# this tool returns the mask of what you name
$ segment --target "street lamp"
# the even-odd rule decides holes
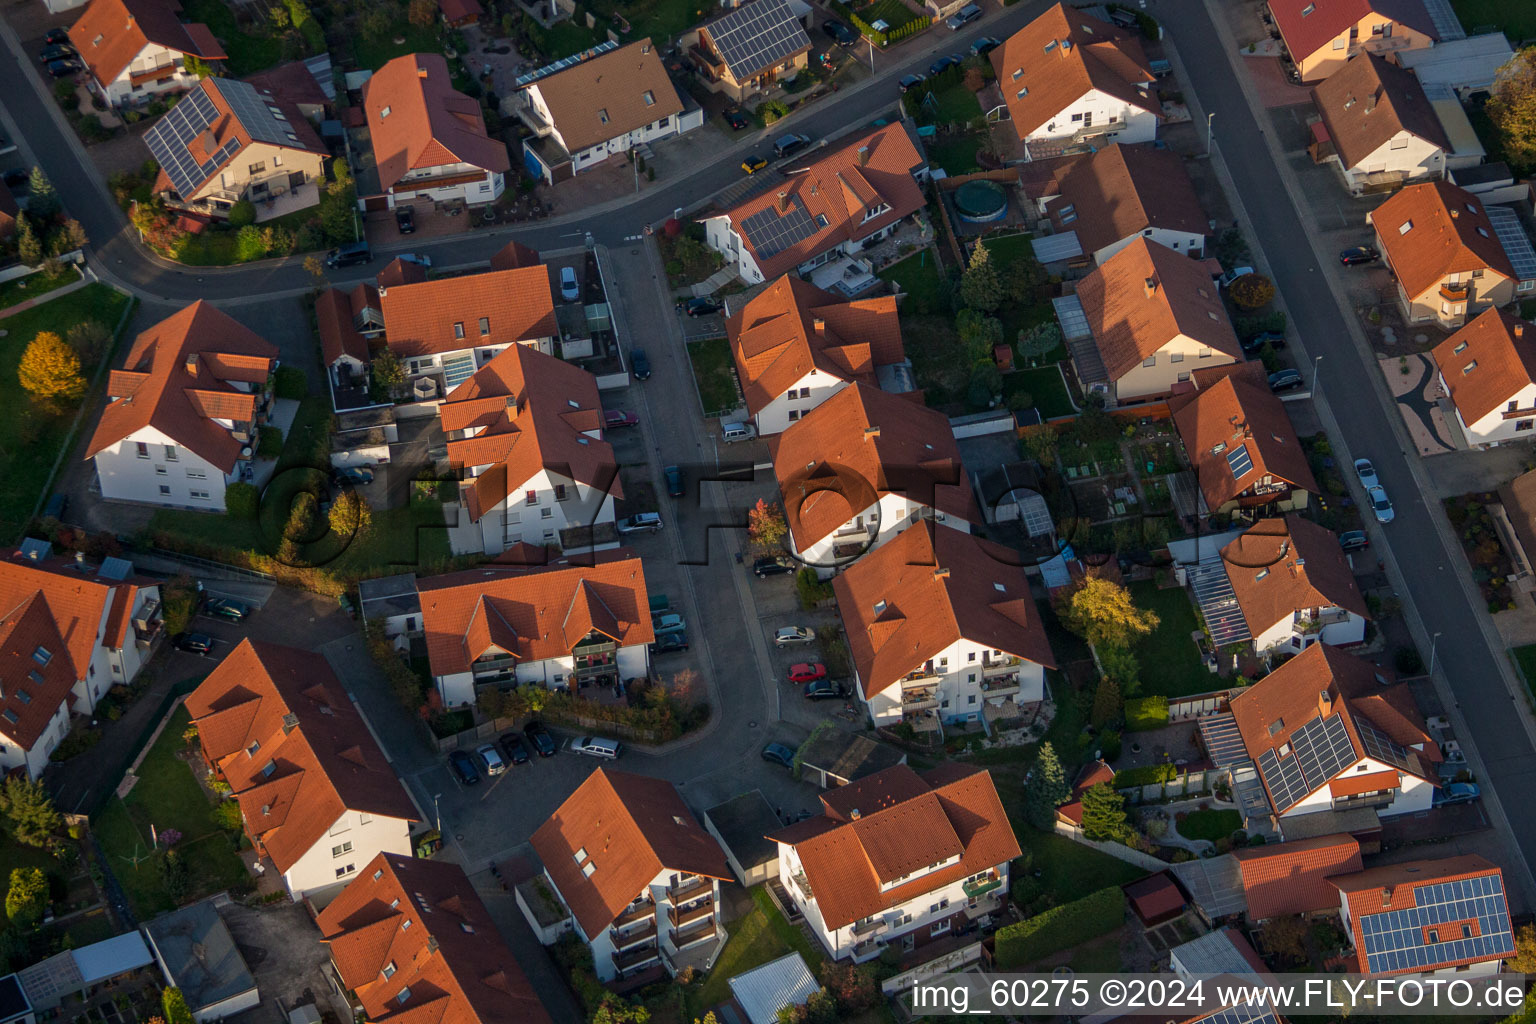
[[[1322,354],[1314,358],[1314,370],[1311,391],[1314,402],[1318,393],[1319,385],[1319,376],[1320,364],[1323,359]]]
[[[1214,112],[1208,112],[1207,119],[1207,158],[1211,156],[1214,141],[1213,136],[1213,126]]]
[[[440,835],[442,831],[439,804],[439,800],[442,794],[438,793],[433,795],[434,807],[434,816],[436,828]]]
[[[1436,655],[1436,647],[1438,639],[1441,633],[1437,632],[1432,635],[1431,657],[1429,664],[1428,674],[1432,677],[1434,670]]]
[[[867,36],[866,39],[868,43],[872,76],[875,72],[875,54],[872,37]]]

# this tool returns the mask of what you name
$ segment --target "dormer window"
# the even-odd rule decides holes
[[[381,973],[384,979],[390,979],[397,970],[397,964],[393,961],[391,961],[385,965]]]
[[[259,751],[260,747],[260,743],[259,740],[253,740],[246,750],[248,757],[253,757],[255,753]]]

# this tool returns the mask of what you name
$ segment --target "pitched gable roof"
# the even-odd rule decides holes
[[[1114,143],[1085,157],[1065,159],[1054,174],[1060,196],[1047,207],[1057,230],[1075,230],[1086,252],[1093,252],[1151,228],[1205,235],[1209,224],[1178,154],[1146,144],[1127,145]]]
[[[1170,401],[1175,427],[1195,467],[1200,486],[1209,509],[1215,511],[1228,502],[1251,492],[1266,477],[1315,493],[1317,485],[1283,405],[1263,381],[1262,365],[1251,363],[1192,394],[1176,395]]]
[[[1445,152],[1453,148],[1416,75],[1381,56],[1365,50],[1312,90],[1312,97],[1345,168],[1355,168],[1404,130]]]
[[[1386,258],[1409,299],[1416,299],[1438,286],[1448,274],[1487,270],[1512,279],[1515,273],[1479,198],[1444,180],[1409,186],[1394,194],[1368,215]]]
[[[724,213],[766,279],[780,276],[840,243],[862,239],[922,208],[924,195],[913,174],[927,165],[902,121],[874,129],[834,149],[824,150],[802,168],[790,169],[780,186],[749,198]],[[738,10],[746,10],[766,0],[754,0]]]
[[[550,1024],[550,1017],[462,868],[452,863],[381,853],[317,916],[317,924],[343,983],[356,993],[370,1020],[403,1024]]]
[[[1330,876],[1359,871],[1362,863],[1359,843],[1349,834],[1336,834],[1236,850],[1232,854],[1237,859],[1250,919],[1256,922],[1279,916],[1310,913],[1335,908],[1338,904],[1337,892],[1328,880]]]
[[[991,60],[1012,121],[1021,139],[1029,136],[1092,89],[1160,116],[1160,105],[1145,85],[1156,78],[1139,40],[1131,32],[1060,3],[1042,13],[991,53]]]
[[[145,427],[152,427],[227,473],[234,468],[242,446],[215,418],[249,422],[255,417],[257,395],[232,384],[262,385],[272,371],[279,351],[264,339],[201,299],[141,333],[135,340],[122,370],[112,371],[107,388],[109,399],[85,454],[88,459]]]
[[[878,694],[961,638],[1052,668],[1054,659],[1024,571],[1012,551],[959,530],[925,521],[911,526],[834,577],[833,584],[850,649],[866,698]]]
[[[1268,6],[1289,50],[1298,61],[1305,59],[1374,12],[1383,19],[1398,22],[1432,38],[1439,38],[1422,0],[1271,0]]]
[[[562,559],[537,567],[490,566],[422,579],[418,584],[428,655],[434,677],[470,671],[472,661],[494,646],[526,663],[570,656],[574,647],[594,629],[626,646],[651,643],[655,637],[649,617],[649,601],[641,560],[625,548],[583,556],[579,564]]]
[[[553,126],[567,150],[573,154],[683,112],[684,107],[650,39],[646,38],[581,61],[529,85],[529,91],[537,91],[551,115]]]
[[[259,841],[280,872],[285,872],[327,836],[328,829],[348,810],[408,821],[416,820],[415,808],[362,718],[326,660],[320,654],[244,639],[187,698],[186,705],[197,727],[204,754],[229,783],[240,804],[248,834]]]
[[[380,297],[389,348],[402,358],[464,350],[479,346],[504,345],[559,336],[548,271],[540,265],[382,287]],[[489,334],[480,334],[479,319],[486,318]]]
[[[364,308],[378,309],[380,302],[377,290],[366,284],[359,284],[348,290],[329,288],[319,294],[315,306],[317,330],[320,337],[325,365],[329,367],[345,356],[366,364],[370,358],[368,342],[357,326],[357,318]]]
[[[981,515],[947,417],[904,396],[891,394],[857,381],[823,402],[776,438],[773,446],[774,470],[785,498],[786,518],[797,549],[803,552],[885,495],[896,495],[975,524]]]
[[[827,929],[838,929],[1020,856],[1020,849],[988,771],[957,766],[936,771],[914,782],[912,769],[897,765],[858,782],[874,809],[851,808],[846,815],[835,814],[829,804],[824,817],[809,819],[769,836],[775,841],[794,847]],[[959,862],[885,890],[881,886],[952,857]]]
[[[726,323],[726,330],[749,412],[755,415],[813,371],[829,374],[834,379],[875,384],[877,367],[906,361],[895,299],[890,296],[849,301],[840,299],[793,275],[784,275],[744,304]]]
[[[13,604],[8,598],[0,600],[0,735],[28,753],[63,705],[73,703],[72,691],[77,679],[66,645],[48,602],[40,591],[35,591]],[[52,655],[42,662],[36,652],[46,652]]]
[[[729,9],[698,27],[700,35],[707,38],[734,78],[742,82],[779,64],[786,59],[810,49],[812,44],[799,17],[787,0],[750,0]]]
[[[511,167],[506,145],[487,136],[479,102],[453,89],[446,59],[439,53],[416,53],[394,58],[373,74],[364,87],[364,104],[382,190],[389,191],[410,171],[461,163],[495,172],[506,172]]]
[[[1452,400],[1465,423],[1472,425],[1496,410],[1503,409],[1512,398],[1536,382],[1536,328],[1523,319],[1491,306],[1433,349],[1433,358]],[[1526,416],[1532,414],[1528,404],[1517,411]]]
[[[1256,636],[1283,620],[1289,622],[1297,611],[1335,606],[1369,619],[1367,606],[1335,533],[1292,513],[1280,518],[1262,519],[1222,549],[1221,553],[1234,596],[1252,633]]]
[[[1118,380],[1181,335],[1239,361],[1243,352],[1209,273],[1202,263],[1147,238],[1137,238],[1078,283],[1077,293],[1094,339],[1111,380]]]
[[[62,558],[31,559],[20,549],[14,549],[0,561],[0,614],[13,623],[9,643],[24,646],[27,637],[40,637],[44,631],[32,608],[38,598],[60,642],[46,648],[54,656],[47,664],[67,663],[72,682],[86,679],[98,640],[114,650],[125,642],[129,616],[139,588],[152,582],[141,578],[117,579],[100,575],[96,567]],[[18,677],[0,672],[0,690],[8,689],[13,678],[24,678],[27,672]],[[39,639],[23,651],[29,658],[43,640]]]
[[[727,881],[732,878],[724,854],[715,839],[702,828],[670,782],[599,767],[532,836],[530,842],[560,894],[587,936],[598,936],[658,875],[666,871],[696,874]]]
[[[147,45],[156,44],[184,54],[194,54],[206,60],[223,60],[227,56],[204,24],[183,24],[177,16],[183,8],[177,0],[93,0],[69,31],[70,39],[90,73],[103,86],[114,82]]]

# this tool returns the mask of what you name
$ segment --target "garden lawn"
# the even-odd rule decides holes
[[[882,270],[877,276],[898,287],[905,296],[901,312],[906,315],[938,313],[943,310],[946,298],[944,271],[934,250],[926,248]]]
[[[64,337],[72,326],[92,319],[114,331],[130,299],[104,284],[94,283],[62,297],[15,314],[0,322],[8,336],[0,340],[0,406],[9,412],[0,418],[0,478],[7,482],[0,490],[0,543],[15,543],[37,503],[80,403],[68,404],[62,416],[40,416],[34,413],[29,394],[21,388],[16,373],[26,345],[41,331],[53,331]],[[98,395],[89,392],[83,402],[94,404]],[[83,369],[88,379],[96,368]],[[88,431],[92,425],[88,420],[81,426]]]
[[[30,299],[36,299],[57,288],[74,282],[80,279],[80,274],[71,266],[66,266],[58,276],[51,276],[42,271],[17,280],[0,283],[0,308],[8,308]]]
[[[243,77],[276,65],[282,60],[283,47],[281,38],[257,36],[238,26],[233,10],[225,0],[182,0],[184,21],[206,24],[228,54],[225,70],[233,77]]]
[[[1131,596],[1138,607],[1154,611],[1161,619],[1158,628],[1135,645],[1134,652],[1139,662],[1142,684],[1138,695],[1182,696],[1210,691],[1216,684],[1201,662],[1198,650],[1190,635],[1199,628],[1193,606],[1184,588],[1159,589],[1154,581],[1146,581],[1130,585]]]
[[[1206,840],[1213,843],[1229,837],[1236,831],[1242,828],[1242,816],[1238,811],[1231,809],[1206,809],[1189,812],[1182,820],[1177,822],[1177,831],[1183,838],[1194,840]]]
[[[718,338],[688,344],[689,356],[704,412],[708,415],[734,410],[740,402],[733,374],[734,365],[727,339]]]
[[[1521,43],[1536,40],[1536,6],[1507,0],[1452,0],[1452,6],[1464,29],[1470,33],[1487,26],[1495,27],[1504,33],[1512,44],[1518,47]]]
[[[928,140],[926,146],[931,163],[944,169],[950,176],[972,173],[981,170],[976,155],[985,142],[984,136],[976,132],[967,131],[960,133],[947,133]]]
[[[444,53],[436,24],[422,29],[401,18],[376,40],[367,39],[359,32],[352,39],[353,55],[360,69],[376,71],[394,57],[417,52]],[[393,41],[398,38],[403,38],[403,42],[398,44]]]
[[[919,18],[903,0],[877,0],[874,4],[859,12],[859,15],[868,25],[880,20],[887,22],[890,31]]]
[[[728,982],[730,978],[792,952],[799,952],[814,974],[825,958],[818,946],[814,946],[804,932],[788,923],[775,905],[762,884],[750,890],[754,905],[749,912],[729,925],[729,938],[704,984],[691,992],[692,1016],[702,1016],[703,1012],[728,1000],[731,994]]]
[[[603,37],[581,24],[567,18],[546,29],[534,24],[531,33],[533,42],[549,61],[555,61],[578,53],[595,45]]]
[[[672,41],[691,26],[697,24],[718,7],[709,0],[594,0],[591,6],[597,17],[598,38],[605,38],[606,23],[615,12],[621,15],[630,23],[631,31],[621,39],[625,44],[648,36],[661,47]],[[567,20],[559,25],[571,24]]]
[[[1034,260],[1032,237],[1029,233],[1017,233],[1003,236],[989,236],[984,239],[990,257],[1000,273],[1006,270],[1015,260],[1022,259]]]
[[[1015,828],[1022,850],[1032,856],[1032,871],[1040,872],[1039,880],[1046,891],[1055,898],[1057,905],[1075,900],[1112,885],[1123,885],[1143,877],[1147,872],[1131,864],[1077,843],[1063,836],[1038,830],[1025,825]]]
[[[187,235],[176,252],[176,261],[186,266],[228,266],[241,262],[237,257],[237,230],[228,227],[210,226],[199,233]],[[306,223],[319,218],[319,205],[293,212],[256,224],[258,228],[282,228],[296,234]],[[263,255],[261,259],[274,258]]]
[[[1027,393],[1033,400],[1033,405],[1045,419],[1074,415],[1075,411],[1060,371],[1055,364],[1032,369],[1018,370],[1003,377],[1005,403],[1012,407],[1012,397],[1019,392]]]
[[[980,104],[975,93],[965,87],[963,81],[958,81],[937,90],[926,89],[927,95],[934,97],[931,103],[924,100],[917,119],[925,123],[945,124],[952,123],[967,123],[983,114]]]
[[[151,824],[160,832],[172,827],[184,835],[176,848],[188,866],[188,900],[239,884],[249,878],[230,835],[215,824],[212,814],[213,805],[188,764],[176,755],[185,746],[181,736],[190,723],[190,715],[182,706],[147,753],[139,769],[139,780],[125,799],[113,797],[91,824],[110,864],[140,919],[148,919],[177,906],[164,884],[157,863],[143,859],[151,852]]]

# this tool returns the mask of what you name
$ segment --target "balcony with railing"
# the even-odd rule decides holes
[[[1018,669],[1014,669],[1004,674],[984,676],[980,686],[983,693],[994,696],[1019,690],[1022,686]]]
[[[852,958],[856,964],[865,962],[879,955],[886,947],[886,943],[877,939],[873,939],[858,943],[853,947]]]
[[[986,655],[982,660],[984,674],[1000,674],[1015,670],[1024,664],[1024,659],[1019,657],[1010,655],[996,656]]]
[[[799,871],[790,877],[792,881],[803,897],[808,902],[814,902],[815,898],[807,879],[803,871]]]
[[[1348,621],[1350,616],[1348,611],[1341,609],[1331,609],[1323,612],[1293,621],[1292,632],[1299,636],[1311,636],[1319,633],[1328,626]]]
[[[653,917],[644,926],[625,931],[615,928],[610,928],[610,939],[615,949],[626,949],[648,941],[653,944],[657,934],[657,926]]]
[[[967,898],[975,898],[999,888],[1003,882],[1000,873],[994,870],[980,878],[965,882],[961,887]]]
[[[647,898],[643,900],[635,901],[613,921],[614,927],[622,929],[648,918],[654,918],[656,908],[654,902]]]
[[[668,909],[668,918],[674,929],[681,929],[707,918],[713,918],[715,906],[712,898],[691,907],[681,910],[674,907]]]
[[[901,681],[904,688],[914,686],[931,684],[937,680],[933,664],[930,660],[921,667],[910,672],[903,677]]]
[[[935,687],[930,686],[921,688],[905,689],[901,696],[901,708],[904,713],[921,711],[938,707],[939,701],[938,693]]]
[[[714,938],[717,933],[717,925],[711,917],[708,921],[691,928],[674,932],[671,941],[673,946],[679,950],[705,940]]]
[[[1470,282],[1453,283],[1449,282],[1442,282],[1439,289],[1440,298],[1448,302],[1466,302],[1470,295]]]
[[[681,878],[669,888],[668,893],[670,902],[675,905],[686,902],[691,899],[699,897],[712,889],[712,880],[696,875]]]
[[[621,972],[633,970],[646,964],[660,959],[660,950],[653,941],[647,946],[615,953],[613,960],[614,966]]]
[[[875,917],[853,924],[851,931],[854,937],[862,941],[866,941],[887,931],[889,926],[883,917]]]

